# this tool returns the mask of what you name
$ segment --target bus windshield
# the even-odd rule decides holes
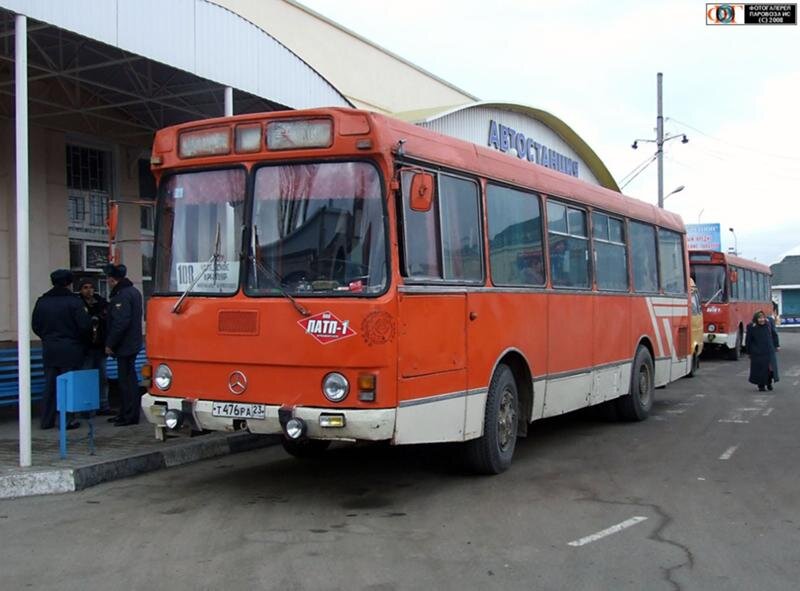
[[[220,294],[233,294],[239,289],[239,243],[244,216],[246,173],[243,168],[179,173],[168,177],[162,184],[158,207],[158,226],[155,292],[180,292]]]
[[[692,276],[694,279],[698,290],[700,294],[700,298],[703,303],[710,302],[721,303],[727,301],[727,291],[725,288],[726,278],[725,267],[720,265],[692,265]]]
[[[250,251],[248,261],[246,290],[249,295],[278,295],[282,292],[294,295],[343,295],[376,294],[383,292],[387,281],[387,257],[385,247],[384,216],[380,178],[375,166],[364,162],[330,162],[326,163],[265,166],[255,170],[254,197]]]

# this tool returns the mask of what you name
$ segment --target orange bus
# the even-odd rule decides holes
[[[699,291],[703,310],[704,332],[704,347],[722,349],[730,360],[738,360],[743,349],[746,325],[751,322],[755,312],[761,310],[768,316],[772,314],[771,285],[771,272],[769,266],[719,251],[690,250],[689,255],[691,276],[695,282]]]
[[[293,455],[319,454],[333,440],[389,441],[393,444],[461,442],[466,462],[477,472],[497,473],[509,467],[518,436],[525,436],[530,422],[610,400],[625,420],[644,420],[653,405],[654,389],[687,374],[691,367],[685,228],[679,216],[541,166],[374,113],[332,108],[236,116],[178,125],[157,132],[150,162],[158,183],[154,291],[147,310],[147,352],[152,365],[152,383],[141,404],[158,435],[179,428],[282,434],[285,448]]]

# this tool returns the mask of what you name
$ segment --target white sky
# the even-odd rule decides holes
[[[565,121],[596,151],[618,182],[656,151],[654,144],[641,144],[637,151],[629,147],[635,138],[655,138],[657,71],[664,73],[665,134],[688,134],[689,144],[674,140],[665,145],[664,193],[684,184],[686,189],[667,198],[666,207],[682,215],[686,223],[721,223],[723,248],[734,245],[728,228],[733,226],[741,255],[767,263],[777,262],[784,253],[800,244],[800,148],[800,26],[705,26],[705,3],[696,0],[666,1],[493,0],[405,0],[398,2],[367,0],[300,0],[303,4],[483,100],[515,102],[547,110]],[[655,162],[624,188],[625,193],[653,203],[657,201],[657,170]]]

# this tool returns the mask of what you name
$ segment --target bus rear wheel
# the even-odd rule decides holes
[[[481,474],[499,474],[510,467],[515,449],[518,430],[519,411],[518,390],[513,373],[507,365],[499,365],[490,383],[487,399],[482,436],[464,443],[464,458],[469,470]]]
[[[632,368],[630,390],[628,394],[617,399],[616,404],[617,412],[622,419],[628,421],[641,421],[647,418],[652,407],[654,395],[654,366],[652,358],[646,347],[640,346],[637,351]]]
[[[282,444],[285,451],[292,456],[301,459],[311,459],[321,457],[329,446],[331,442],[327,440],[304,439],[297,441],[282,437]]]
[[[742,332],[740,328],[737,332],[737,335],[734,348],[732,349],[729,348],[727,355],[728,360],[738,361],[740,357],[742,346]]]

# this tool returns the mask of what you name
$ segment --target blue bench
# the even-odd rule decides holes
[[[17,347],[0,349],[0,406],[15,405],[18,401],[18,352]],[[31,362],[31,396],[33,400],[38,400],[44,391],[45,385],[44,371],[41,348],[30,350]]]
[[[16,347],[0,349],[0,406],[16,405],[19,399],[18,370],[18,352]],[[45,388],[45,381],[43,361],[41,348],[31,348],[31,400],[40,400]],[[114,380],[118,378],[116,359],[108,357],[106,361],[107,377]],[[148,362],[143,348],[136,357],[136,368],[138,379],[141,380],[141,367]]]

